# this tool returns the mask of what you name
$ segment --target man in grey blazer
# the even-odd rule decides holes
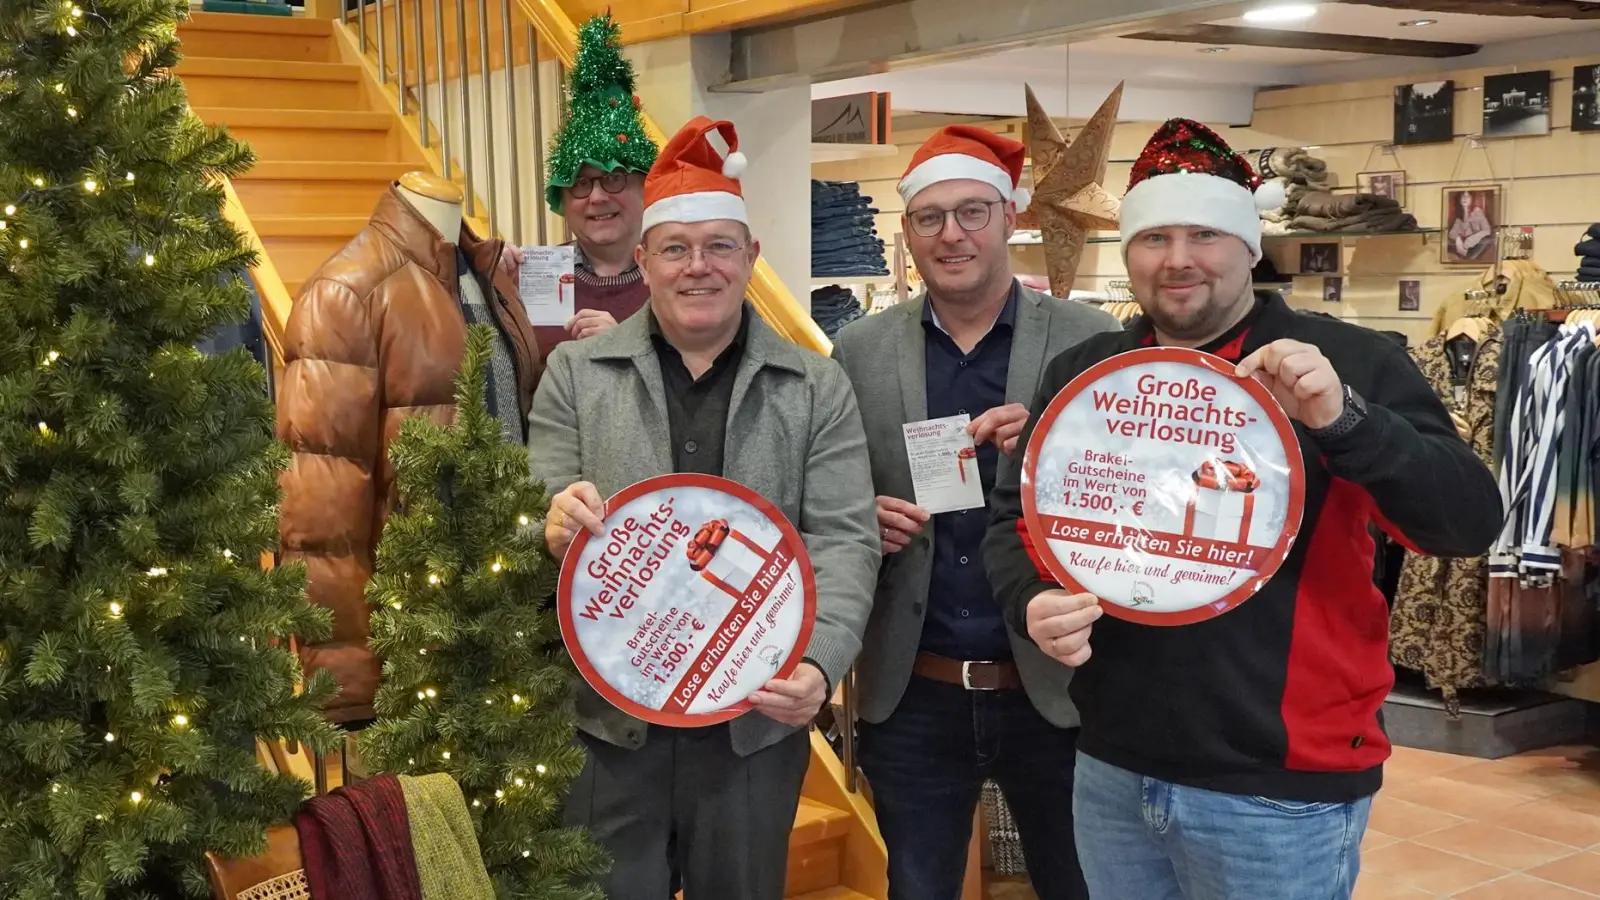
[[[1044,367],[1052,357],[1094,333],[1121,328],[1113,317],[1087,306],[1050,297],[1019,285],[1012,273],[1006,243],[1014,230],[1023,145],[979,128],[956,126],[937,132],[914,157],[899,187],[906,202],[903,232],[928,289],[922,297],[845,327],[835,349],[855,388],[866,424],[884,558],[858,669],[860,700],[860,757],[889,854],[890,900],[956,900],[961,891],[967,845],[982,783],[991,777],[1001,788],[1017,822],[1032,883],[1041,900],[1085,900],[1088,896],[1076,858],[1071,812],[1077,714],[1066,693],[1072,670],[1046,658],[1028,638],[1009,630],[994,599],[980,555],[988,518],[986,506],[932,515],[917,505],[903,424],[968,414],[984,498],[993,488],[998,466],[1017,465],[1023,452],[1016,444]]]
[[[585,684],[578,689],[577,722],[589,762],[567,796],[566,822],[586,828],[614,858],[604,891],[617,900],[667,900],[679,875],[686,900],[782,900],[788,842],[809,757],[808,726],[858,653],[880,559],[864,433],[850,383],[836,362],[783,340],[742,300],[760,248],[751,236],[736,172],[737,140],[730,123],[696,117],[667,144],[646,180],[643,242],[636,253],[653,297],[640,313],[594,337],[561,345],[551,354],[530,414],[531,471],[554,493],[545,534],[552,554],[564,557],[579,529],[603,534],[604,499],[645,478],[676,472],[720,476],[741,483],[773,503],[801,533],[815,570],[818,615],[803,661],[790,678],[772,681],[751,697],[755,710],[723,725],[689,729],[648,725],[609,704]],[[727,164],[705,138],[716,129],[731,150]]]

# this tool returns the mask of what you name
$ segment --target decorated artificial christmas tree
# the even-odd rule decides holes
[[[177,61],[176,25],[187,4],[170,0],[11,0],[0,6],[0,896],[13,900],[203,897],[209,895],[203,853],[259,853],[267,826],[288,819],[308,791],[304,782],[265,770],[256,760],[256,739],[290,738],[327,751],[338,738],[318,713],[334,686],[314,678],[296,695],[300,670],[284,636],[325,634],[327,614],[306,606],[302,571],[259,567],[276,543],[277,476],[287,459],[273,438],[264,371],[243,349],[206,357],[194,345],[247,315],[250,297],[241,277],[253,257],[221,215],[223,192],[215,176],[242,173],[252,162],[247,149],[189,114],[183,88],[166,74]]]
[[[370,769],[412,775],[446,772],[461,785],[477,828],[480,847],[500,900],[573,900],[602,896],[589,882],[604,860],[583,832],[560,827],[560,814],[569,783],[584,767],[584,751],[574,741],[572,702],[576,673],[563,648],[553,598],[560,567],[546,552],[542,529],[549,502],[543,486],[531,480],[526,448],[505,442],[500,425],[485,406],[484,377],[495,335],[484,325],[471,328],[456,391],[456,422],[446,427],[424,418],[407,419],[391,449],[400,504],[385,526],[367,596],[374,609],[371,644],[383,661],[384,681],[375,698],[378,720],[361,735],[361,752]]]
[[[579,29],[577,53],[567,88],[568,117],[551,142],[546,186],[547,200],[553,211],[561,212],[563,188],[573,185],[584,164],[606,172],[621,170],[647,174],[659,151],[644,131],[632,64],[621,54],[620,27],[607,13],[592,17]]]

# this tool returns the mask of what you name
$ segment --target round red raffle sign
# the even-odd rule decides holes
[[[607,501],[604,536],[580,532],[565,557],[558,587],[558,615],[564,642],[584,680],[616,707],[649,723],[683,727],[707,726],[733,719],[751,708],[747,698],[773,678],[787,678],[798,665],[816,621],[815,574],[800,534],[774,505],[739,483],[707,475],[668,475],[633,484]]]
[[[1299,444],[1290,420],[1268,389],[1253,378],[1236,378],[1233,365],[1210,354],[1184,348],[1149,348],[1126,352],[1096,364],[1068,383],[1044,409],[1027,446],[1022,475],[1024,517],[1034,551],[1055,580],[1071,591],[1096,594],[1108,616],[1151,625],[1182,625],[1213,618],[1245,602],[1277,571],[1298,533],[1304,505],[1304,470]]]

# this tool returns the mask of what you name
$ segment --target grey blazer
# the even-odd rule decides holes
[[[860,415],[849,381],[835,361],[781,339],[748,305],[750,320],[746,350],[736,374],[726,428],[724,474],[773,502],[802,534],[815,570],[818,596],[816,625],[805,655],[823,669],[832,685],[838,685],[859,651],[881,557],[868,456]],[[552,496],[578,480],[593,483],[604,498],[638,481],[673,472],[664,386],[646,312],[587,340],[562,343],[552,351],[531,407],[529,445],[532,476],[545,482]],[[577,697],[577,726],[597,738],[633,750],[645,744],[646,724],[619,710],[583,683]],[[734,751],[745,756],[778,741],[795,730],[753,711],[730,723]]]
[[[903,437],[902,424],[927,419],[925,368],[924,296],[849,324],[837,337],[834,351],[854,385],[866,426],[875,493],[915,502],[913,483]],[[933,532],[930,526],[903,550],[884,558],[857,672],[861,717],[878,724],[894,713],[910,680],[923,629],[932,571]],[[1045,366],[1051,358],[1097,332],[1122,330],[1117,319],[1091,306],[1046,295],[1022,286],[1005,392],[1006,401],[1032,405]],[[1078,725],[1078,713],[1066,694],[1072,671],[1045,656],[1028,637],[1010,632],[1010,643],[1029,698],[1046,719],[1061,728]],[[1020,447],[1017,457],[1000,456],[1001,467],[1020,464]]]

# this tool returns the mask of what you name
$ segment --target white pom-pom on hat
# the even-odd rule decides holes
[[[1017,213],[1021,213],[1026,211],[1031,203],[1032,195],[1029,189],[1021,187],[1017,187],[1012,191],[1011,198]]]
[[[735,180],[740,179],[746,170],[748,165],[747,157],[742,152],[734,151],[725,158],[721,171],[724,176]]]
[[[1275,178],[1264,181],[1254,192],[1254,201],[1257,208],[1262,211],[1269,211],[1282,208],[1287,201],[1287,193],[1282,179]]]

